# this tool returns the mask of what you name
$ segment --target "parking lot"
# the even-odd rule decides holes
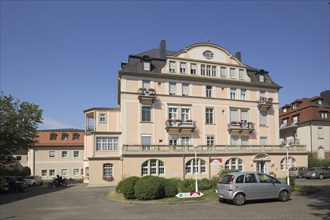
[[[4,195],[0,195],[0,202],[1,206],[0,215],[2,220],[21,219],[309,219],[329,219],[330,211],[330,179],[318,180],[311,180],[299,179],[295,183],[305,185],[314,185],[320,188],[319,192],[311,194],[293,194],[292,198],[289,202],[269,201],[249,202],[245,205],[240,207],[230,204],[223,204],[216,201],[212,202],[186,203],[166,204],[126,203],[112,201],[107,198],[108,192],[115,189],[112,187],[87,188],[85,184],[73,184],[64,189],[49,189],[45,186],[37,187],[31,187],[22,193],[9,193]]]

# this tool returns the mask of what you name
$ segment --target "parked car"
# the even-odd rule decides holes
[[[9,184],[9,190],[13,192],[17,191],[19,192],[23,192],[28,186],[27,182],[21,177],[13,176],[5,176],[4,178],[6,179]]]
[[[0,192],[4,193],[9,191],[9,184],[5,178],[1,177],[0,178]]]
[[[264,173],[250,172],[237,172],[235,173],[230,173],[222,175],[217,185],[216,192],[220,202],[227,201],[232,201],[236,205],[243,205],[248,200],[273,199],[278,199],[281,201],[288,201],[291,195],[291,191],[290,187],[286,184],[282,183],[276,178]]]
[[[289,176],[292,177],[298,178],[302,178],[304,173],[307,168],[308,167],[292,167],[290,168],[289,169]]]
[[[330,168],[326,167],[311,167],[307,169],[303,176],[306,178],[311,179],[315,178],[315,179],[319,178],[320,179],[326,178],[330,178]]]
[[[43,181],[41,177],[39,176],[28,176],[23,179],[28,183],[29,186],[42,185],[43,183]]]

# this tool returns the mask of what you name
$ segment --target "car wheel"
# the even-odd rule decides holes
[[[239,193],[237,194],[236,194],[233,200],[234,204],[239,206],[244,205],[246,199],[244,194],[243,193]]]
[[[323,174],[320,174],[319,179],[323,179],[324,178]]]
[[[287,190],[282,190],[279,195],[279,200],[283,202],[290,200],[289,199],[289,194]]]

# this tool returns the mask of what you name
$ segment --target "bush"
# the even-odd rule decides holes
[[[209,179],[205,178],[204,178],[200,180],[198,180],[198,188],[199,192],[201,190],[207,190],[211,188],[211,181]]]
[[[193,179],[186,179],[182,181],[179,188],[180,190],[180,192],[195,192],[195,180]]]
[[[127,199],[136,199],[135,194],[135,186],[136,182],[141,178],[134,176],[130,177],[129,177],[123,180],[121,183],[120,189],[122,193],[126,200]]]
[[[210,181],[211,188],[215,188],[216,187],[218,182],[219,182],[220,178],[220,176],[216,176],[212,177],[212,179]]]
[[[136,182],[135,187],[135,197],[140,200],[150,200],[164,198],[165,196],[165,179],[160,177],[154,176],[146,176],[141,178]]]
[[[173,197],[178,193],[178,189],[179,183],[182,181],[179,179],[173,178],[171,179],[165,179],[165,197]]]
[[[20,172],[20,176],[25,177],[31,175],[31,169],[29,167],[25,166],[25,168],[24,166]]]
[[[308,153],[308,167],[329,167],[330,165],[330,160],[324,159],[320,159],[314,158],[312,154],[310,153]]]
[[[122,179],[118,184],[116,187],[115,192],[118,193],[122,194],[123,193],[122,188],[123,183],[125,179]]]

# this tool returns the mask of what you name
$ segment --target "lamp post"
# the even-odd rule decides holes
[[[195,160],[193,170],[195,170],[195,192],[198,192],[198,183],[197,174],[198,166],[197,155],[197,151],[198,145],[196,144],[194,144]]]
[[[287,184],[290,186],[289,170],[289,150],[290,144],[288,143],[285,145],[286,149],[286,162],[287,176]]]

